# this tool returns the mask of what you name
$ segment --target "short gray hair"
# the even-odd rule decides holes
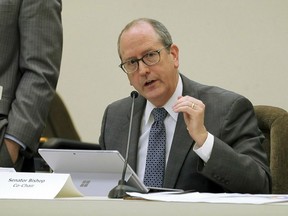
[[[118,46],[118,54],[121,59],[120,52],[120,40],[123,33],[124,32],[139,23],[144,22],[149,23],[155,31],[156,33],[159,37],[160,41],[163,45],[163,46],[167,47],[173,43],[172,38],[169,32],[165,26],[160,22],[154,19],[146,18],[138,18],[140,19],[136,19],[127,24],[121,32],[118,37],[117,48]]]

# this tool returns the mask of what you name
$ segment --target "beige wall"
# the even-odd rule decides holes
[[[262,104],[278,106],[288,110],[288,11],[288,0],[282,0],[156,0],[63,0],[64,49],[61,74],[57,90],[65,102],[78,131],[83,141],[98,142],[102,117],[105,107],[113,101],[129,95],[132,88],[127,80],[126,75],[118,68],[119,60],[117,55],[116,42],[119,33],[126,23],[135,18],[142,17],[148,17],[157,19],[163,22],[171,32],[174,41],[180,48],[180,70],[188,77],[202,83],[220,86],[241,93],[250,99],[253,104]]]

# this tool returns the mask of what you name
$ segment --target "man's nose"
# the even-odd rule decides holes
[[[149,66],[147,66],[142,60],[138,62],[138,68],[139,74],[145,74],[150,71]]]

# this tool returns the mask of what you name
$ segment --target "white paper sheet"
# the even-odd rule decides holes
[[[247,204],[262,204],[282,202],[288,202],[288,195],[264,194],[255,195],[249,194],[227,193],[197,193],[199,192],[187,193],[168,192],[144,194],[131,192],[127,194],[131,195],[129,196],[155,201],[179,202],[195,202],[218,203],[224,203]]]

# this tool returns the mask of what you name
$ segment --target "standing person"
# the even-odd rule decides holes
[[[62,4],[61,0],[13,0],[9,1],[0,1],[0,109],[0,167],[13,167],[18,171],[33,171],[33,164],[26,164],[37,150],[40,136],[44,127],[50,104],[54,95],[59,75],[61,60],[63,39],[61,18]]]
[[[271,179],[266,155],[261,145],[264,137],[258,127],[257,122],[251,102],[243,96],[221,88],[204,85],[191,80],[179,72],[179,49],[172,41],[170,34],[163,24],[153,19],[140,18],[131,22],[121,32],[118,39],[118,51],[121,61],[120,67],[127,75],[130,83],[140,94],[135,103],[128,163],[148,187],[156,187],[174,188],[204,192],[271,193]],[[99,142],[102,149],[117,150],[124,156],[126,147],[130,116],[131,98],[129,97],[114,102],[107,107],[104,114]],[[165,145],[164,174],[156,174],[152,176],[152,181],[148,180],[153,172],[160,167],[160,163],[150,170],[150,165],[162,159],[155,159],[156,155],[150,161],[150,152],[155,153],[160,148],[149,151],[153,143],[150,135],[153,125],[154,108],[164,108],[166,117],[164,121],[165,129]]]

